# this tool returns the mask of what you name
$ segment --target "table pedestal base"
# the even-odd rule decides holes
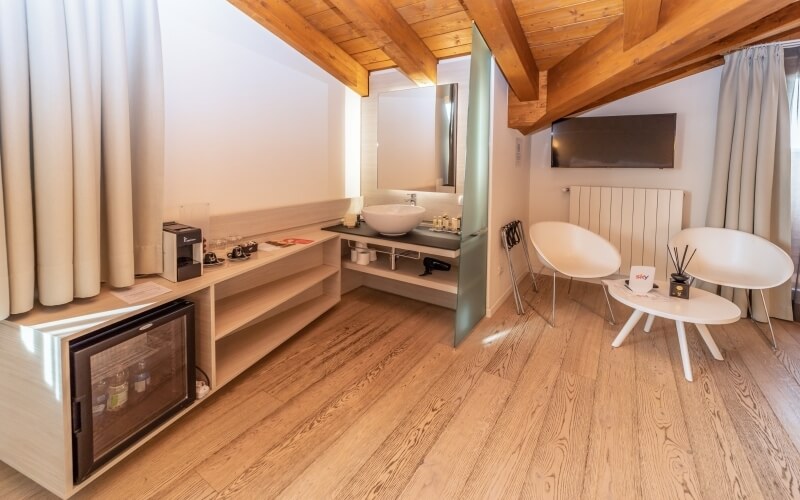
[[[693,377],[691,367],[685,328],[685,323],[682,321],[675,321],[685,378],[689,381],[693,381]],[[619,347],[631,332],[644,314],[642,310],[634,310],[629,318],[612,343],[612,347]],[[695,324],[700,334],[712,355],[717,360],[724,360],[721,352],[712,337],[706,325],[702,324]],[[649,332],[652,326],[655,315],[649,314],[644,329],[645,332]]]

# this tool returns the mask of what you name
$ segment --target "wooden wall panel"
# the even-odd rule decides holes
[[[589,38],[594,36],[607,27],[609,23],[619,16],[610,16],[592,20],[560,26],[556,26],[542,30],[527,32],[526,36],[531,47],[548,44],[562,43],[569,40]]]
[[[577,6],[586,2],[588,0],[513,0],[517,12],[520,17],[537,13],[570,7]],[[616,0],[616,3],[622,5],[622,0]]]
[[[614,0],[592,0],[573,6],[540,12],[530,15],[520,15],[520,22],[525,33],[543,30],[599,19],[611,17],[619,17],[622,13],[622,4]]]
[[[352,54],[352,57],[361,64],[366,66],[378,63],[391,62],[392,67],[397,65],[390,58],[387,54],[380,49],[371,50]]]
[[[471,28],[466,29],[434,36],[423,39],[426,44],[432,51],[446,49],[453,47],[471,44]]]
[[[427,37],[460,30],[470,29],[472,21],[468,14],[464,10],[454,13],[422,21],[411,25],[417,34],[423,39]]]
[[[338,43],[365,36],[360,32],[350,23],[348,23],[325,30],[324,34],[328,36],[333,42]]]
[[[330,7],[328,10],[322,11],[309,16],[307,16],[307,20],[315,27],[322,32],[338,26],[349,24],[349,20],[337,10]]]
[[[542,71],[546,70],[565,57],[577,49],[586,42],[590,38],[581,38],[583,39],[569,40],[564,42],[531,47],[534,56]]]
[[[412,26],[416,23],[423,21],[440,17],[462,11],[463,13],[464,9],[459,0],[440,0],[434,2],[423,0],[398,8],[398,11],[405,20]]]
[[[324,0],[286,0],[287,3],[297,12],[306,17],[331,9],[330,5]]]
[[[435,55],[440,59],[444,59],[454,57],[462,56],[471,54],[471,43],[470,43],[442,49],[433,50],[434,55]]]

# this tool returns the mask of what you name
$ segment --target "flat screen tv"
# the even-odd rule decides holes
[[[674,168],[674,150],[676,130],[676,114],[661,114],[568,118],[557,121],[552,125],[551,140],[551,167],[587,168],[602,167],[637,168]]]

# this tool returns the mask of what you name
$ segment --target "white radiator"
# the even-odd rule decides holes
[[[669,273],[674,271],[668,261],[667,244],[670,238],[681,230],[684,192],[679,190],[584,186],[570,186],[570,222],[581,226],[608,239],[620,252],[622,259],[620,274],[629,275],[631,265],[648,265],[656,267],[656,278],[666,279]]]

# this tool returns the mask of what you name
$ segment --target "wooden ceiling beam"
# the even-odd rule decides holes
[[[795,29],[776,35],[764,41],[765,42],[776,42],[795,41],[800,40],[800,29]]]
[[[715,55],[722,54],[737,50],[752,44],[775,41],[786,35],[800,28],[800,3],[794,3],[766,17],[755,22],[736,32],[693,53],[679,61],[675,66],[683,66],[693,64],[707,59]]]
[[[641,42],[653,34],[657,31],[662,0],[623,0],[623,50],[627,50]]]
[[[686,2],[655,33],[627,51],[623,50],[623,39],[624,27],[622,18],[613,22],[605,29],[548,71],[547,114],[529,127],[519,126],[527,130],[536,130],[546,127],[555,120],[576,112],[632,84],[649,78],[659,73],[660,69],[674,65],[677,61],[750,25],[754,19],[761,19],[798,1],[796,0],[772,0],[768,2],[757,0],[706,0],[702,2]]]
[[[518,98],[523,101],[533,101],[538,99],[538,89],[539,71],[522,27],[511,0],[464,0],[465,5],[492,52],[509,85]]]
[[[650,78],[623,88],[579,110],[574,114],[579,114],[600,106],[670,82],[678,80],[724,64],[724,58],[720,56],[715,56],[709,59],[667,71]],[[541,82],[544,99],[536,102],[520,102],[513,94],[509,94],[509,128],[515,128],[525,135],[535,130],[530,124],[534,123],[546,115],[546,81]]]
[[[368,72],[365,68],[311,24],[283,0],[227,0],[233,5],[287,43],[355,92],[362,96],[368,96]]]
[[[508,115],[508,128],[523,129],[545,116],[547,108],[547,71],[541,71],[538,77],[538,100],[532,101],[522,101],[516,96],[514,92],[509,92],[508,103],[509,112]]]
[[[419,86],[436,84],[437,58],[417,34],[388,0],[328,0],[334,5],[371,41],[386,53],[397,65],[398,69]]]

